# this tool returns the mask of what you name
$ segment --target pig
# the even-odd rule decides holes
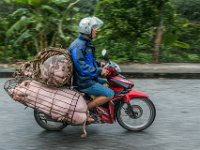
[[[70,63],[68,59],[67,61],[64,55],[54,55],[46,60],[41,66],[40,64],[40,70],[41,74],[40,78],[45,81],[47,85],[53,85],[59,87],[59,86],[64,84],[67,80],[68,81],[70,76],[72,72],[72,65],[71,67]]]
[[[72,124],[82,124],[86,121],[87,117],[87,105],[82,95],[79,93],[75,91],[65,88],[60,88],[52,87],[50,88],[36,81],[32,80],[25,80],[18,85],[13,89],[9,89],[8,91],[14,100],[25,104],[52,117],[53,119],[57,119],[58,121],[63,120],[67,120],[62,117],[66,118],[71,121]]]

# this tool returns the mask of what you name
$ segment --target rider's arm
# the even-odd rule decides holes
[[[99,76],[101,74],[102,70],[101,68],[97,68],[89,64],[87,64],[87,62],[83,53],[83,49],[79,48],[77,48],[77,47],[73,49],[71,53],[72,58],[75,66],[77,70],[81,75],[85,75],[95,77]]]
[[[101,62],[100,62],[96,60],[96,63],[98,67],[101,67]]]

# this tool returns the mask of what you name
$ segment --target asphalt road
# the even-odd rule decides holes
[[[107,124],[101,125],[90,125],[87,129],[89,135],[87,139],[80,139],[81,127],[68,127],[60,132],[46,132],[35,123],[33,116],[33,110],[29,108],[24,111],[24,106],[12,100],[6,93],[3,88],[3,84],[8,79],[0,79],[0,121],[1,119],[0,128],[0,150],[65,150],[70,149],[75,150],[79,150],[83,149],[88,150],[100,149],[113,150],[119,149],[132,150],[190,150],[199,150],[200,144],[200,99],[200,80],[182,80],[148,79],[134,80],[135,85],[135,89],[148,93],[155,105],[157,110],[157,115],[155,120],[151,127],[142,132],[136,133],[128,132],[122,128],[116,123],[111,125]]]

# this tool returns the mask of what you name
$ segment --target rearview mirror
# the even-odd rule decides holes
[[[108,57],[107,50],[105,49],[102,50],[102,55],[103,59],[108,60],[109,58]]]
[[[104,58],[106,54],[107,56],[107,51],[108,50],[104,49],[102,51],[102,55]]]

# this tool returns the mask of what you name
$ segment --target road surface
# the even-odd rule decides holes
[[[129,132],[119,126],[118,123],[113,124],[93,125],[89,126],[87,129],[89,135],[87,139],[80,139],[81,127],[68,127],[60,132],[47,132],[38,126],[33,117],[33,110],[29,108],[24,110],[25,107],[19,103],[13,101],[6,93],[3,88],[3,84],[8,79],[0,79],[0,112],[1,118],[0,129],[0,150],[76,150],[104,150],[102,149],[111,150],[121,149],[128,150],[199,150],[200,144],[200,80],[181,80],[151,79],[134,80],[135,85],[135,89],[148,93],[151,99],[155,105],[157,110],[157,115],[155,121],[149,128],[142,132],[137,133]]]

